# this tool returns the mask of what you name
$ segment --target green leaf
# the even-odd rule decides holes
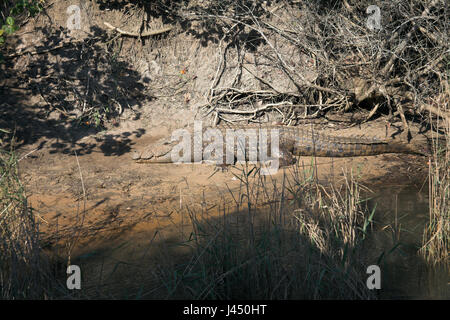
[[[0,45],[4,44],[5,41],[3,37],[0,37]]]
[[[14,18],[10,17],[7,17],[6,21],[7,25],[12,26],[13,26],[15,21],[14,22]]]
[[[0,35],[1,37],[4,32],[4,30],[2,29],[0,29]]]
[[[11,34],[13,33],[12,27],[8,25],[3,25],[2,28],[6,34],[10,35]]]

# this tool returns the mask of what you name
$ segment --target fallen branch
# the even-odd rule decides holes
[[[284,102],[277,103],[273,103],[267,104],[263,106],[253,110],[237,110],[229,109],[217,108],[216,110],[217,112],[233,114],[255,114],[273,107],[279,107],[277,106],[287,105],[291,106],[292,104],[291,102],[287,102],[283,101]]]
[[[5,56],[5,59],[10,59],[21,56],[27,54],[34,55],[47,53],[64,47],[75,43],[80,41],[72,41],[68,42],[65,42],[58,45],[54,47],[47,49],[38,51],[36,50],[19,52],[19,53],[12,54]]]
[[[155,30],[153,30],[141,33],[133,32],[129,32],[113,26],[107,22],[103,23],[109,28],[120,33],[122,35],[124,35],[134,37],[145,37],[157,35],[167,32],[171,31],[173,28],[171,26]]]
[[[421,105],[419,110],[422,111],[427,111],[445,120],[448,124],[450,127],[450,113],[428,104],[425,104]]]

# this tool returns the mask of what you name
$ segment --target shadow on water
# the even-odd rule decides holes
[[[375,211],[373,222],[365,240],[361,241],[359,233],[355,242],[347,242],[339,237],[339,230],[332,229],[334,224],[340,225],[339,219],[347,217],[333,214],[331,224],[322,223],[332,211],[319,212],[313,208],[299,211],[287,204],[281,213],[279,201],[262,208],[254,208],[252,216],[246,209],[224,208],[213,206],[199,210],[180,210],[177,214],[181,220],[176,223],[168,216],[165,221],[172,226],[159,229],[131,230],[128,236],[115,239],[108,237],[73,257],[73,262],[84,271],[85,290],[83,294],[91,298],[116,298],[121,297],[143,299],[163,298],[172,299],[370,299],[449,299],[448,274],[431,270],[419,253],[422,243],[423,232],[428,222],[428,186],[409,184],[371,187],[374,193],[367,194],[367,207],[369,212]],[[366,286],[366,268],[370,265],[379,265],[381,273],[381,290],[369,290]],[[329,236],[316,238],[325,241],[315,241],[308,233],[302,232],[302,223],[296,224],[301,219],[307,225],[330,229]],[[339,205],[339,209],[345,214],[347,207]],[[343,228],[350,226],[344,222]],[[274,199],[280,199],[278,193]],[[295,215],[300,219],[291,219]]]
[[[384,299],[448,299],[450,295],[448,281],[448,275],[443,272],[434,275],[420,255],[418,250],[422,247],[423,233],[429,220],[429,199],[427,186],[417,186],[410,184],[406,185],[386,185],[380,190],[376,190],[375,195],[367,202],[370,208],[376,207],[373,230],[370,240],[370,248],[378,257],[382,280],[379,298]]]

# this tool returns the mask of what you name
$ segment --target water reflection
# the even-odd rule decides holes
[[[369,248],[371,258],[378,263],[381,269],[382,281],[382,288],[379,293],[380,299],[449,299],[448,275],[443,272],[436,273],[431,272],[418,252],[422,244],[423,231],[429,221],[429,199],[427,186],[401,185],[387,185],[380,189],[376,190],[367,204],[372,209],[376,204],[376,210]]]

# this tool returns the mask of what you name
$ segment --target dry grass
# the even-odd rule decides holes
[[[429,176],[430,186],[430,217],[429,228],[425,231],[423,253],[429,263],[436,264],[443,264],[448,268],[450,264],[448,255],[449,251],[450,217],[450,164],[450,159],[448,150],[449,146],[447,139],[445,148],[436,151],[434,160],[430,162],[430,172]]]
[[[167,254],[169,249],[162,244],[154,273],[160,288],[165,288],[158,293],[165,298],[200,299],[372,299],[376,297],[375,293],[367,289],[365,281],[367,264],[365,251],[363,245],[372,217],[360,200],[359,185],[351,176],[346,180],[342,190],[327,190],[316,184],[310,175],[305,174],[300,170],[287,174],[281,184],[254,171],[245,169],[236,175],[242,182],[241,192],[233,195],[236,200],[236,211],[222,207],[223,217],[214,217],[205,212],[196,212],[187,207],[193,231],[178,242],[191,248],[190,253],[183,262],[177,262]],[[268,203],[263,208],[260,203]]]
[[[54,261],[42,250],[39,228],[37,221],[37,217],[33,212],[32,208],[28,206],[26,193],[18,174],[18,160],[13,151],[6,151],[0,148],[0,299],[51,299],[57,297],[68,297],[64,284],[56,277]]]
[[[40,253],[39,238],[39,231],[32,210],[28,207],[24,189],[18,178],[17,171],[17,160],[12,152],[6,152],[0,149],[0,245],[0,297],[4,299],[45,298],[45,293],[44,278]]]
[[[423,246],[420,251],[421,255],[425,258],[432,271],[431,274],[448,274],[450,271],[450,262],[449,258],[450,244],[449,238],[450,236],[450,139],[450,122],[443,128],[436,128],[445,131],[445,140],[434,137],[433,142],[433,157],[429,163],[429,222],[423,237]],[[434,279],[437,287],[448,292],[448,279]],[[437,105],[443,112],[449,112],[448,97],[445,103]]]

